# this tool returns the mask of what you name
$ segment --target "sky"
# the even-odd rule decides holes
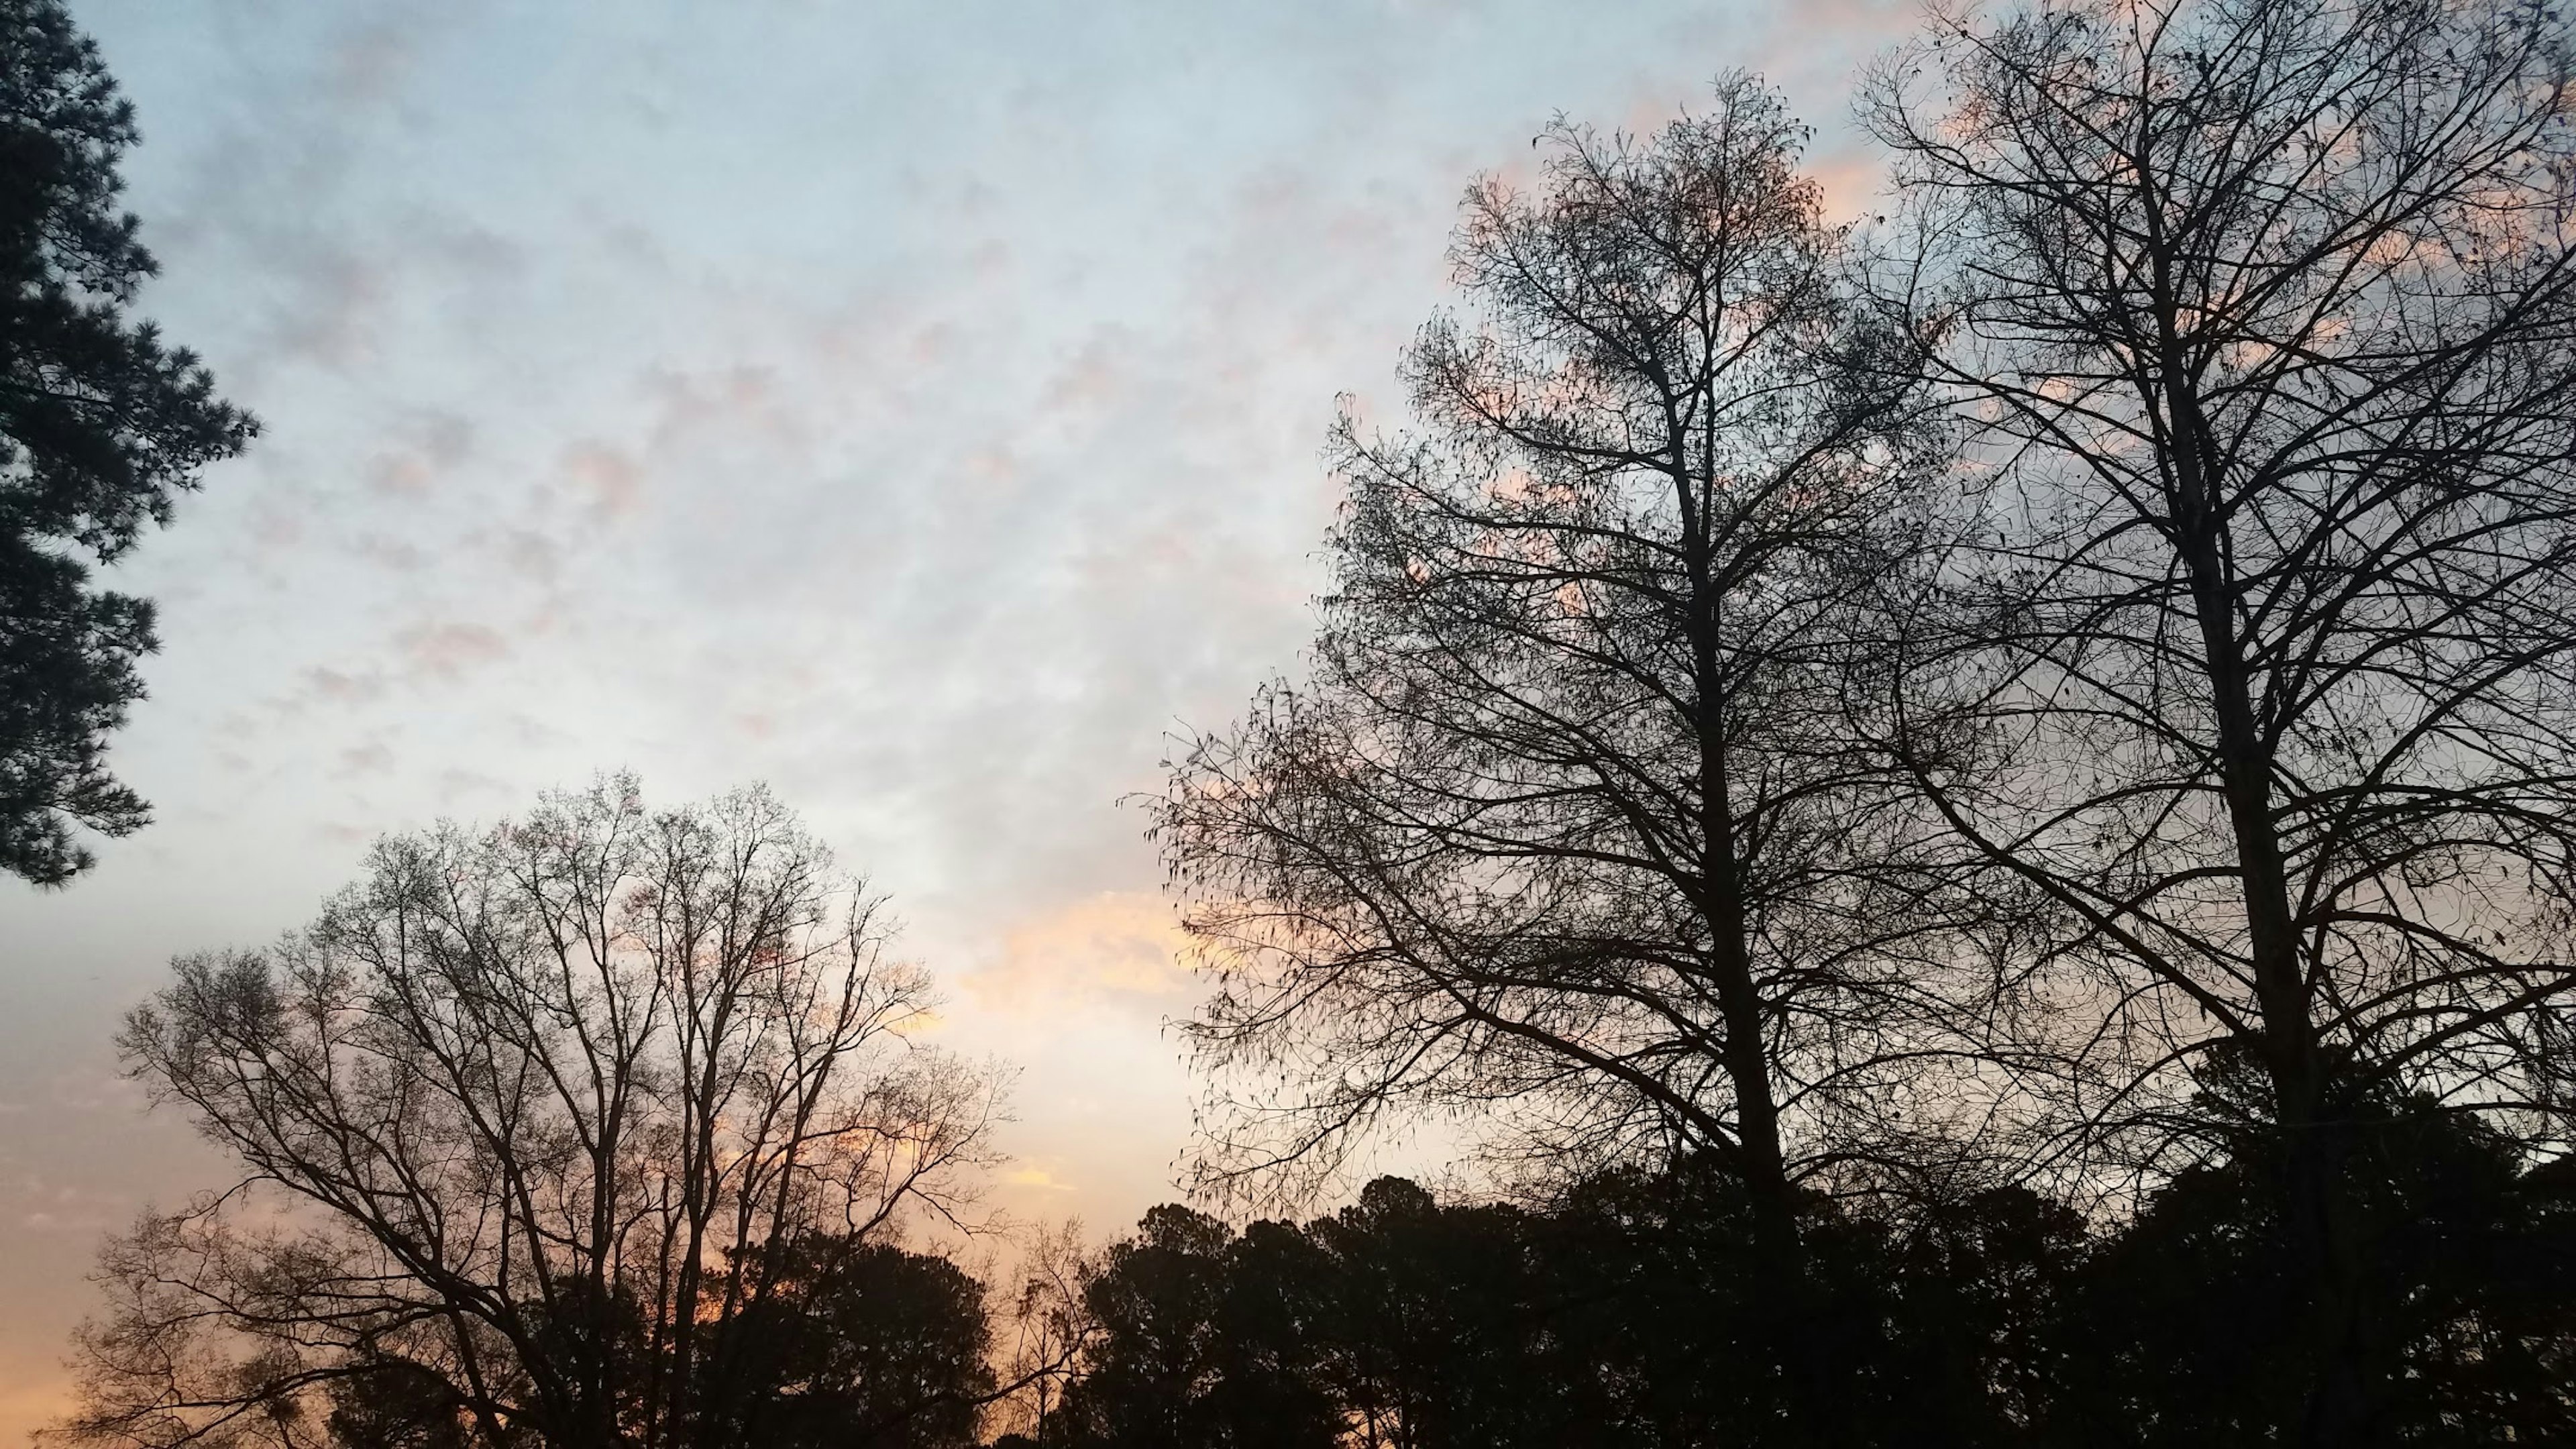
[[[519,813],[542,791],[625,767],[665,804],[764,779],[884,893],[948,995],[939,1039],[1018,1070],[998,1206],[1113,1233],[1172,1191],[1193,1089],[1169,1021],[1193,1000],[1141,809],[1175,731],[1223,725],[1264,677],[1295,671],[1336,494],[1317,460],[1338,396],[1392,424],[1397,351],[1445,299],[1444,244],[1461,191],[1479,172],[1526,175],[1549,118],[1650,130],[1738,66],[1768,74],[1820,131],[1813,159],[1838,210],[1866,204],[1873,169],[1847,123],[1849,80],[1911,17],[1904,0],[1311,0],[1264,4],[1127,0],[555,0],[71,0],[140,115],[127,197],[164,269],[140,303],[266,425],[248,456],[220,466],[112,580],[160,601],[164,645],[112,760],[157,818],[57,893],[0,882],[0,1409],[0,1442],[15,1442],[63,1404],[66,1337],[92,1303],[84,1272],[103,1234],[224,1180],[222,1164],[118,1074],[111,1037],[180,951],[262,944],[309,918],[380,833]]]

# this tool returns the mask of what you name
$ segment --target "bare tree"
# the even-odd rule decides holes
[[[999,1438],[1014,1434],[1034,1443],[1049,1443],[1049,1424],[1075,1380],[1099,1331],[1084,1294],[1099,1268],[1078,1221],[1068,1220],[1030,1232],[1019,1244],[1015,1271],[995,1278],[1010,1285],[1001,1314],[1010,1326],[1010,1344],[998,1361],[1007,1389],[998,1397],[988,1427]]]
[[[1908,870],[1909,820],[1899,783],[1851,740],[1844,716],[1866,698],[1872,622],[1848,608],[1924,526],[1924,500],[1904,388],[1864,388],[1845,353],[1873,346],[1838,297],[1839,235],[1819,222],[1817,188],[1796,170],[1805,132],[1758,81],[1732,77],[1709,108],[1642,142],[1559,125],[1532,192],[1489,180],[1470,190],[1452,258],[1476,321],[1434,320],[1406,357],[1419,432],[1371,438],[1346,415],[1334,451],[1347,493],[1309,686],[1269,688],[1234,731],[1193,739],[1162,803],[1157,830],[1220,992],[1188,1028],[1218,1079],[1252,1088],[1220,1095],[1200,1185],[1300,1190],[1337,1171],[1355,1137],[1396,1113],[1451,1114],[1505,1127],[1495,1142],[1559,1168],[1624,1157],[1714,1154],[1751,1196],[1793,1319],[1801,1296],[1798,1194],[1884,1140],[1881,1107],[1923,1097],[1948,1053],[1935,1031],[1961,922],[1932,879]],[[1782,1353],[1822,1396],[1823,1367],[1791,1341]]]
[[[2085,1030],[2068,1043],[2076,1139],[2194,1150],[2193,1076],[2231,1052],[2260,1062],[2283,1166],[2285,1224],[2313,1300],[2308,1382],[2286,1386],[2284,1416],[2313,1443],[2352,1443],[2365,1431],[2388,1352],[2357,1289],[2365,1251],[2345,1170],[2368,1104],[2418,1095],[2495,1114],[2549,1102],[2529,1089],[2576,993],[2566,942],[2576,838],[2576,629],[2567,570],[2576,559],[2576,266],[2565,32],[2554,12],[2519,0],[2080,0],[1985,17],[1946,12],[1874,77],[1865,114],[1898,156],[1924,250],[1908,280],[1933,367],[1986,425],[1977,463],[1992,530],[1952,563],[1955,634],[1912,662],[1903,749],[1957,710],[1995,727],[1982,757],[1914,755],[1921,786],[1976,855],[2051,899],[2073,924],[2056,957]]]
[[[113,1308],[82,1336],[86,1398],[65,1428],[74,1438],[159,1445],[318,1441],[334,1427],[326,1405],[403,1386],[470,1442],[597,1446],[683,1444],[736,1386],[733,1323],[916,1216],[958,1221],[999,1104],[996,1078],[905,1039],[933,1002],[926,973],[888,956],[880,907],[765,790],[745,790],[701,807],[652,814],[622,777],[479,835],[450,827],[377,845],[367,878],[270,951],[182,958],[172,984],[131,1016],[122,1044],[131,1071],[243,1165],[242,1181],[116,1243],[102,1265]]]

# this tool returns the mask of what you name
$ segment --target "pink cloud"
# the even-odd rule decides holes
[[[583,492],[597,513],[608,518],[630,516],[642,507],[642,471],[634,459],[623,451],[597,442],[585,441],[567,449],[561,466]]]
[[[1195,980],[1182,959],[1187,943],[1169,903],[1152,892],[1102,892],[1020,924],[1007,934],[1001,960],[963,979],[980,1004],[1009,1012],[1085,1003],[1174,1003],[1191,991]]]
[[[509,653],[507,641],[499,632],[485,625],[466,623],[446,623],[411,627],[397,635],[396,645],[413,664],[416,673],[453,680],[469,669],[497,661]]]
[[[1044,405],[1048,409],[1078,412],[1098,412],[1117,399],[1124,381],[1119,364],[1112,355],[1117,340],[1107,336],[1093,336],[1070,362],[1061,368],[1048,385]]]
[[[409,436],[402,447],[377,454],[368,465],[369,482],[379,491],[401,497],[416,498],[431,494],[439,477],[466,459],[473,449],[474,435],[471,423],[451,413],[429,413],[414,420],[400,430]]]
[[[423,497],[431,491],[432,475],[427,462],[415,456],[400,455],[378,457],[369,469],[371,484],[380,491],[403,497]]]

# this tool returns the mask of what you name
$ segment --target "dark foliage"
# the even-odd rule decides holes
[[[709,1449],[946,1449],[975,1443],[978,1412],[993,1383],[985,1359],[988,1331],[980,1284],[947,1259],[843,1236],[800,1240],[766,1272],[728,1274],[727,1287],[748,1300],[712,1329],[705,1347],[708,1363],[688,1412],[684,1442]],[[332,1387],[327,1439],[339,1449],[443,1449],[556,1443],[534,1419],[482,1424],[449,1373],[390,1352],[353,1362]],[[638,1304],[622,1293],[601,1298],[569,1288],[549,1311],[530,1305],[549,1354],[561,1360],[602,1360],[608,1381],[640,1386],[668,1377]],[[617,1416],[630,1432],[644,1428],[650,1408],[639,1389],[625,1395]]]
[[[2417,1104],[2405,1111],[2379,1105],[2356,1113],[2346,1143],[2366,1276],[2360,1287],[2364,1369],[2387,1388],[2369,1431],[2382,1443],[2562,1443],[2576,1433],[2576,1398],[2569,1393],[2576,1344],[2576,1207],[2563,1161],[2526,1170],[2511,1145],[2475,1120]],[[2062,1321],[2058,1360],[2065,1378],[2054,1420],[2065,1442],[2152,1445],[2259,1443],[2299,1408],[2302,1321],[2282,1213],[2289,1162],[2283,1135],[2263,1121],[2240,1116],[2231,1157],[2178,1174],[2125,1232],[2098,1245],[2084,1265],[2085,1312]],[[2218,1121],[2238,1114],[2234,1101],[2263,1100],[2258,1069],[2239,1060],[2205,1073],[2204,1108]]]
[[[1696,1162],[1665,1173],[1611,1172],[1587,1178],[1546,1209],[1441,1204],[1413,1183],[1381,1178],[1348,1210],[1301,1225],[1262,1221],[1240,1232],[1180,1207],[1160,1207],[1110,1253],[1088,1293],[1098,1332],[1089,1366],[1043,1434],[1062,1449],[1162,1446],[1698,1446],[1803,1442],[1799,1426],[1769,1411],[1768,1300],[1740,1186]],[[2017,1187],[1891,1216],[1807,1201],[1804,1230],[1825,1303],[1823,1345],[1841,1395],[1848,1443],[1883,1445],[2248,1445],[2274,1442],[2301,1324],[2283,1289],[2275,1139],[2254,1129],[2238,1154],[2183,1173],[2122,1224],[2093,1231],[2074,1210]],[[2505,1144],[2464,1118],[2420,1110],[2381,1112],[2357,1154],[2377,1268],[2370,1286],[2397,1401],[2378,1432],[2388,1444],[2560,1443],[2576,1432],[2576,1193],[2562,1168],[2521,1169]]]
[[[467,1449],[476,1442],[471,1417],[464,1399],[442,1375],[406,1359],[383,1356],[335,1386],[327,1426],[332,1442],[347,1449]]]
[[[724,1323],[713,1339],[695,1443],[787,1449],[925,1449],[973,1443],[979,1410],[994,1381],[985,1357],[988,1334],[980,1284],[950,1261],[882,1244],[818,1238],[795,1243],[768,1276],[753,1273],[740,1287],[752,1301]]]
[[[74,825],[120,835],[144,823],[147,806],[105,768],[105,738],[143,691],[133,666],[155,643],[149,602],[92,587],[90,568],[125,553],[146,525],[167,522],[176,493],[194,487],[205,464],[238,454],[258,428],[252,417],[215,397],[211,377],[190,351],[165,347],[153,326],[127,315],[139,286],[157,267],[137,238],[137,219],[117,209],[119,156],[137,137],[131,109],[58,0],[0,0],[0,868],[41,884],[62,883],[91,863]]]

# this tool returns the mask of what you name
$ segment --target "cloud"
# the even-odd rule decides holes
[[[1169,904],[1154,893],[1112,891],[1089,896],[1013,928],[1005,938],[1000,960],[964,977],[963,984],[981,1006],[1001,1011],[1025,1012],[1077,1004],[1100,1004],[1168,1010],[1184,1002],[1196,983],[1181,958],[1187,941]]]
[[[389,775],[395,768],[396,758],[392,750],[383,741],[371,741],[364,744],[342,750],[340,756],[342,775]]]
[[[485,625],[469,623],[443,623],[416,626],[402,630],[396,637],[397,648],[410,660],[415,673],[451,682],[474,668],[497,661],[510,653],[506,639],[497,631]]]
[[[1125,329],[1105,327],[1086,340],[1072,358],[1058,368],[1046,389],[1042,406],[1051,411],[1095,413],[1117,401],[1125,384],[1120,354],[1129,344]]]
[[[605,518],[625,517],[640,510],[642,503],[642,471],[634,459],[622,450],[587,439],[566,449],[561,466],[598,516]]]
[[[1076,1190],[1075,1185],[1059,1179],[1046,1169],[1030,1165],[1022,1165],[1000,1175],[1003,1185],[1016,1188],[1052,1192],[1071,1192]]]
[[[277,354],[337,368],[355,367],[372,361],[379,355],[378,328],[394,282],[385,264],[346,248],[322,245],[299,266],[299,285],[276,316],[270,344]]]
[[[432,476],[428,465],[419,458],[408,455],[380,455],[370,467],[370,482],[379,490],[400,496],[421,497],[429,494]]]
[[[305,670],[302,677],[309,693],[321,699],[338,703],[368,703],[382,696],[386,687],[382,676],[374,673],[353,674],[325,667],[316,667]]]
[[[499,540],[498,553],[518,576],[542,583],[553,583],[561,569],[561,551],[558,545],[543,534],[523,529],[510,529]]]
[[[408,421],[401,431],[405,436],[397,447],[378,453],[366,468],[371,485],[381,492],[404,498],[427,498],[441,477],[468,459],[474,447],[474,429],[467,420],[451,412],[428,412]]]
[[[428,557],[418,545],[409,541],[371,532],[359,535],[353,546],[356,553],[399,573],[416,573],[426,565]]]
[[[443,802],[452,802],[468,796],[488,796],[508,798],[515,788],[510,782],[483,772],[451,767],[440,772],[437,785],[439,797]]]
[[[329,53],[336,91],[346,99],[363,104],[387,102],[397,97],[417,65],[422,42],[416,28],[391,13],[368,17],[337,38]]]

